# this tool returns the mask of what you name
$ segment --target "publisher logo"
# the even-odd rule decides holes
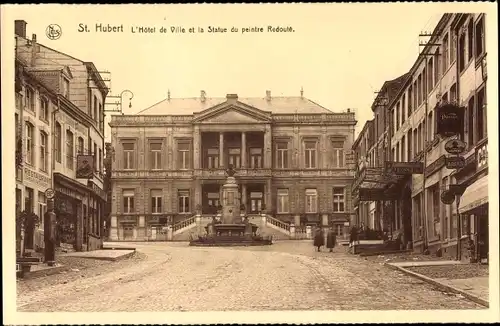
[[[47,37],[51,40],[55,40],[59,39],[62,35],[62,30],[60,26],[56,24],[49,24],[46,29],[46,33]]]

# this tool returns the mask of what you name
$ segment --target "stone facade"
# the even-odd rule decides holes
[[[321,224],[321,214],[328,214],[331,223],[343,223],[351,218],[352,210],[350,187],[353,179],[351,147],[354,137],[355,116],[352,112],[334,113],[304,98],[275,98],[259,99],[238,99],[238,95],[230,94],[225,99],[205,99],[203,94],[199,99],[166,99],[164,106],[178,104],[183,108],[189,107],[191,114],[175,114],[176,110],[166,109],[164,114],[154,107],[135,115],[113,116],[110,124],[112,131],[112,212],[110,237],[119,240],[124,238],[141,239],[150,227],[177,223],[198,213],[205,215],[213,214],[220,203],[221,186],[226,178],[225,171],[231,163],[235,169],[239,187],[239,202],[249,214],[265,212],[283,221],[299,224]],[[295,107],[294,102],[311,107],[303,109]]]

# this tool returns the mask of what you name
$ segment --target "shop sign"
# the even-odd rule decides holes
[[[400,162],[386,161],[385,164],[385,169],[387,174],[395,174],[406,175],[419,174],[423,174],[424,166],[422,162]]]
[[[436,108],[436,134],[446,137],[462,134],[464,129],[464,120],[465,108],[452,103],[446,103],[441,105]]]
[[[453,194],[450,190],[446,190],[441,193],[441,201],[442,203],[447,205],[452,204],[455,200],[455,194]]]
[[[465,166],[465,158],[460,156],[453,156],[451,157],[446,157],[445,160],[445,164],[446,168],[451,169],[457,169],[461,168]]]
[[[380,201],[393,200],[397,198],[397,194],[390,192],[386,192],[382,189],[364,188],[360,188],[359,191],[359,201]]]
[[[55,195],[55,192],[53,188],[49,188],[47,189],[46,189],[45,193],[45,197],[48,199],[53,199]]]
[[[459,184],[452,184],[450,185],[448,190],[455,195],[457,195],[461,196],[465,191],[467,187],[465,185]]]
[[[450,140],[445,143],[445,149],[447,153],[452,154],[459,155],[465,152],[466,148],[466,143],[461,140],[457,139],[453,139],[455,140]]]
[[[83,179],[89,179],[93,178],[94,168],[94,155],[78,155],[77,157],[76,172],[76,178]]]

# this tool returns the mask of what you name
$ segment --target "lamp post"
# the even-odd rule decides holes
[[[120,95],[116,96],[107,96],[107,98],[118,99],[113,103],[106,103],[108,104],[112,104],[116,105],[116,109],[104,110],[106,112],[119,112],[123,114],[122,107],[123,101],[123,97],[126,93],[130,94],[129,103],[129,108],[133,107],[132,106],[131,101],[132,100],[134,96],[133,92],[127,89],[121,92]]]

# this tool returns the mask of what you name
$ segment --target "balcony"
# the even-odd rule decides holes
[[[272,173],[271,169],[265,169],[261,168],[255,169],[242,168],[238,169],[235,169],[237,177],[251,177],[249,178],[258,177],[271,177]],[[194,171],[194,175],[197,177],[200,177],[204,179],[216,179],[225,178],[226,174],[225,169],[199,169]]]
[[[177,178],[193,178],[193,171],[189,170],[176,170],[172,171],[160,170],[116,170],[112,172],[112,179],[154,179]]]
[[[318,177],[354,177],[355,174],[354,170],[346,169],[295,169],[279,170],[272,170],[272,177],[295,177],[299,178]]]

